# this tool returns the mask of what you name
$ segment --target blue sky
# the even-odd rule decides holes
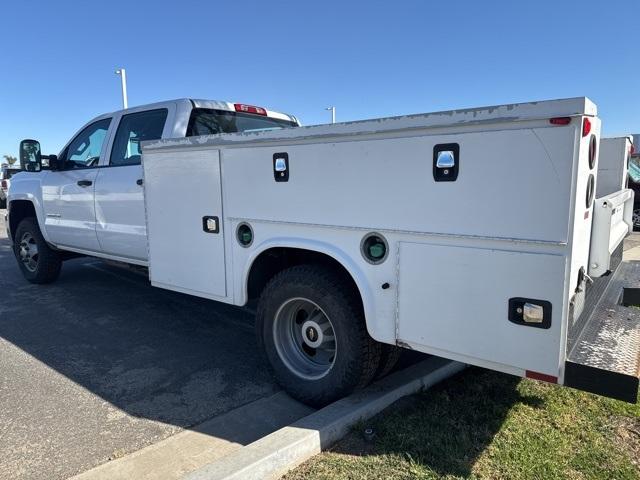
[[[328,122],[330,114],[323,108],[335,104],[339,121],[514,102],[587,95],[598,104],[605,134],[640,133],[640,1],[462,1],[291,1],[128,1],[88,2],[23,0],[2,2],[3,38],[0,47],[0,154],[16,154],[20,138],[39,138],[45,153],[56,153],[77,129],[93,116],[121,108],[119,79],[113,72],[119,65],[127,68],[130,106],[179,97],[222,99],[250,103],[294,114],[307,124]]]

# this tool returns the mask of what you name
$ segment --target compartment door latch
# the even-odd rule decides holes
[[[433,175],[436,182],[456,181],[458,175],[460,159],[460,148],[458,143],[450,143],[448,144],[438,144],[434,146],[433,155]]]
[[[537,328],[548,329],[551,327],[551,320],[552,306],[550,302],[541,300],[517,297],[509,299],[508,314],[509,321],[519,325],[528,326]]]
[[[202,223],[203,231],[207,233],[213,233],[217,234],[220,230],[219,217],[217,216],[204,216],[202,219]]]

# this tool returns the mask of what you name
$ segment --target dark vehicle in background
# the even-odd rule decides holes
[[[628,184],[628,188],[632,189],[635,195],[634,200],[634,208],[633,217],[634,231],[640,231],[640,183],[636,182],[630,177]],[[640,159],[637,160],[640,161]]]

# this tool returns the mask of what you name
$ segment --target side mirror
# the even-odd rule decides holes
[[[55,155],[48,155],[48,165],[50,170],[62,170],[64,165],[64,162],[58,159],[59,158]],[[47,158],[44,155],[43,158]]]
[[[19,153],[21,169],[25,171],[34,172],[38,172],[42,170],[42,159],[41,150],[39,142],[35,140],[26,139],[20,142],[20,146]]]

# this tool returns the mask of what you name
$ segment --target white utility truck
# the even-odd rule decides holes
[[[240,306],[257,299],[257,335],[277,379],[292,396],[314,405],[323,405],[365,385],[393,363],[398,346],[517,375],[565,385],[636,402],[640,343],[640,310],[627,306],[640,303],[637,287],[640,272],[636,263],[621,262],[624,237],[631,231],[633,192],[623,188],[604,197],[607,207],[595,208],[600,124],[595,105],[585,97],[315,126],[151,141],[142,145],[146,223],[145,245],[131,255],[132,244],[119,237],[117,254],[103,247],[102,199],[119,185],[100,187],[99,168],[94,221],[67,219],[74,209],[63,210],[68,198],[60,187],[47,187],[46,176],[59,172],[22,173],[10,191],[9,221],[17,259],[29,279],[25,264],[49,270],[51,258],[66,250],[116,259],[145,259],[152,285]],[[72,222],[97,233],[90,249],[70,237],[56,243],[51,229]],[[21,158],[26,170],[40,170],[40,156],[29,154],[29,142]],[[44,189],[55,198],[49,211],[39,206]],[[126,195],[114,194],[112,206],[128,201]],[[14,209],[13,201],[34,202],[34,206]],[[28,256],[34,244],[39,258]]]

